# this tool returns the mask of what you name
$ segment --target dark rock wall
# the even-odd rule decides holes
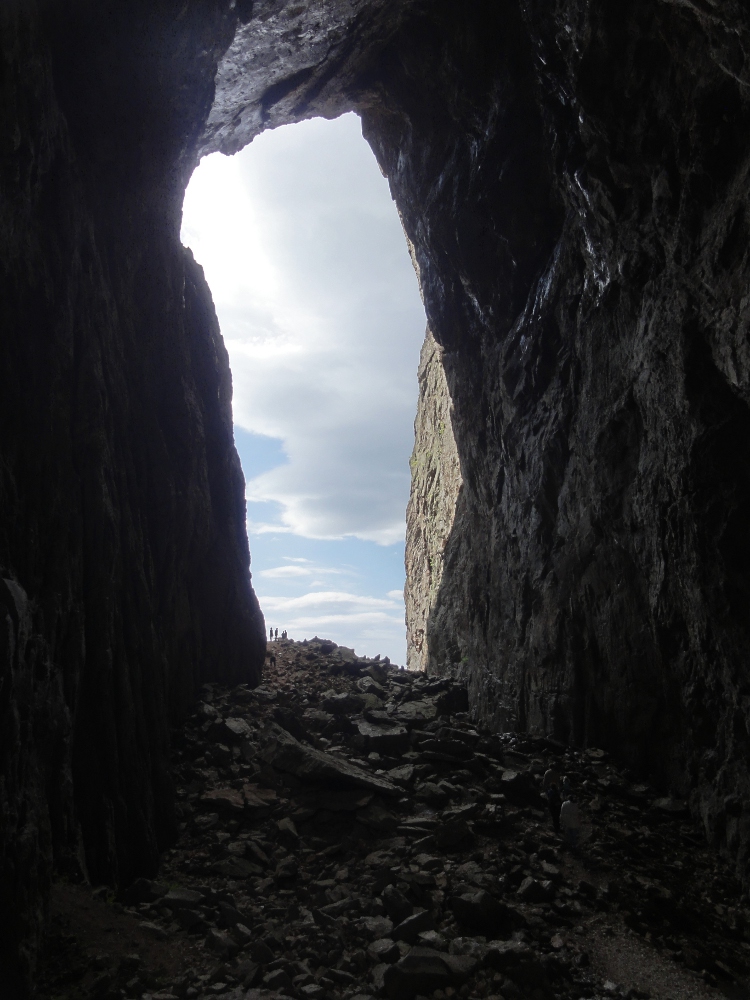
[[[543,731],[578,744],[600,744],[691,799],[711,838],[744,863],[750,829],[748,639],[750,620],[750,413],[748,409],[748,161],[747,15],[734,4],[571,3],[472,6],[484,30],[462,13],[460,26],[433,8],[435,30],[394,42],[392,67],[380,79],[385,110],[365,116],[369,135],[388,173],[417,253],[430,326],[443,347],[464,484],[445,556],[441,587],[427,629],[431,670],[460,664],[468,677],[474,710],[500,727]]]
[[[389,180],[415,254],[430,326],[443,351],[463,483],[427,630],[429,670],[465,669],[475,711],[498,726],[549,732],[562,739],[604,746],[692,800],[711,838],[743,861],[749,828],[745,659],[750,618],[747,311],[748,15],[736,2],[509,2],[335,4],[320,1],[307,7],[261,4],[222,59],[203,149],[235,150],[266,126],[354,108]],[[416,605],[423,599],[419,574],[406,584]],[[409,553],[407,563],[422,565],[424,553]]]
[[[208,290],[178,238],[180,200],[197,152],[238,149],[265,127],[354,108],[387,175],[415,251],[430,327],[442,350],[463,482],[427,633],[430,670],[462,665],[475,709],[486,721],[606,746],[692,798],[712,838],[743,861],[750,819],[747,760],[750,465],[748,310],[748,14],[729,0],[658,2],[359,0],[92,3],[9,3],[0,8],[3,63],[0,141],[0,352],[0,563],[3,567],[0,694],[3,977],[31,969],[51,864],[84,866],[95,881],[151,871],[173,828],[165,757],[168,721],[183,713],[200,679],[256,679],[263,647],[262,620],[249,585],[241,474],[231,440],[230,377]],[[21,964],[8,957],[23,939]]]
[[[84,871],[94,882],[125,882],[154,869],[175,828],[167,760],[169,724],[184,714],[200,682],[258,681],[265,645],[263,619],[249,581],[243,477],[233,444],[228,360],[202,271],[178,243],[185,152],[209,110],[218,48],[228,43],[225,24],[215,13],[180,14],[181,4],[82,5],[2,4],[0,27],[3,61],[0,147],[0,568],[0,789],[0,980],[9,997],[18,996],[35,959],[52,864]]]

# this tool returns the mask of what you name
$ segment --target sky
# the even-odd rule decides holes
[[[425,326],[424,311],[395,204],[354,113],[332,121],[315,119],[263,133],[233,158],[216,153],[200,161],[184,197],[182,240],[205,270],[232,367],[235,440],[245,474],[252,579],[269,627],[287,629],[291,638],[327,637],[364,655],[388,655],[393,662],[405,663],[404,586],[404,534],[417,388],[417,367]]]

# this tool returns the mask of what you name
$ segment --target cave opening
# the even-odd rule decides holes
[[[265,131],[231,158],[217,152],[205,157],[194,171],[185,195],[181,239],[205,270],[230,361],[233,383],[234,437],[245,477],[253,579],[268,626],[287,630],[292,639],[311,638],[317,631],[365,655],[385,654],[395,662],[406,663],[404,616],[404,532],[417,394],[417,370],[425,326],[424,310],[403,230],[387,184],[362,133],[359,117],[351,112],[333,120],[315,118]]]

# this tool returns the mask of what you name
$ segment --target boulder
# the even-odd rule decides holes
[[[387,809],[377,803],[373,802],[365,808],[357,811],[356,816],[357,820],[365,826],[377,833],[386,834],[393,832],[397,827],[399,822],[397,817]]]
[[[203,794],[198,801],[198,805],[201,810],[208,812],[215,811],[227,815],[240,815],[244,812],[245,804],[245,797],[241,791],[229,788],[212,789]]]
[[[418,729],[437,717],[438,711],[435,701],[429,700],[418,700],[407,702],[397,707],[391,716],[394,722],[412,728]]]
[[[408,731],[404,726],[394,725],[380,725],[364,720],[356,725],[365,750],[396,756],[408,750],[410,744]]]
[[[371,960],[376,963],[383,963],[392,964],[400,958],[400,950],[398,946],[392,938],[381,938],[372,942],[367,949],[367,953]]]
[[[510,968],[517,966],[522,960],[530,958],[533,953],[528,944],[516,940],[500,941],[494,940],[487,943],[484,958],[485,964],[504,973]]]
[[[361,712],[365,705],[365,700],[362,696],[349,692],[340,692],[329,696],[322,701],[321,706],[324,712],[335,715],[353,715]]]
[[[398,787],[385,779],[370,774],[348,762],[311,747],[302,744],[276,724],[271,724],[263,733],[261,749],[258,754],[264,761],[279,770],[293,774],[301,780],[323,784],[366,788],[390,796],[398,797],[402,794]]]
[[[410,944],[416,943],[421,933],[434,930],[435,926],[433,915],[425,908],[414,913],[407,917],[394,927],[393,934],[393,938],[398,941],[404,941]]]
[[[386,886],[382,893],[382,898],[384,906],[389,918],[393,920],[394,924],[400,924],[413,913],[413,904],[392,884]]]
[[[554,887],[551,881],[540,882],[529,875],[523,880],[517,892],[518,896],[525,902],[530,903],[538,903],[545,902],[554,897]]]
[[[395,964],[388,967],[383,977],[384,989],[389,1000],[412,1000],[417,996],[429,996],[439,989],[443,989],[452,984],[452,975],[446,960],[448,956],[428,948],[415,947]]]
[[[519,915],[513,910],[497,900],[487,892],[483,890],[471,893],[466,893],[451,897],[450,905],[458,922],[471,929],[488,936],[495,935],[503,931],[509,932],[519,926],[520,920]]]

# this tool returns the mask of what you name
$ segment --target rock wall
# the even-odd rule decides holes
[[[691,797],[712,839],[744,864],[749,827],[747,647],[750,593],[750,351],[748,347],[748,13],[735,1],[481,0],[466,6],[443,0],[229,0],[42,3],[13,1],[0,8],[3,62],[0,143],[0,512],[2,634],[0,655],[1,977],[19,992],[33,967],[51,866],[83,867],[94,880],[125,880],[152,869],[173,828],[165,750],[169,720],[180,717],[200,680],[256,680],[263,650],[262,620],[250,586],[241,474],[231,439],[230,377],[208,289],[178,238],[181,195],[199,153],[237,150],[265,127],[354,108],[387,176],[418,265],[429,325],[442,352],[462,484],[426,631],[429,671],[464,670],[475,712],[491,725],[546,732],[578,744],[597,743]],[[410,580],[410,600],[424,618],[435,576]],[[434,539],[409,559],[423,568]]]
[[[428,327],[421,353],[418,373],[419,393],[415,423],[415,443],[411,460],[412,483],[406,518],[406,573],[408,585],[405,591],[405,601],[407,636],[407,665],[410,670],[424,671],[428,664],[427,638],[430,614],[435,606],[443,574],[443,554],[452,530],[461,481],[459,461],[452,425],[452,407],[443,364],[443,353]]]
[[[750,827],[748,645],[750,511],[748,377],[748,14],[735,4],[531,4],[483,11],[486,36],[465,26],[440,48],[434,37],[398,62],[402,80],[388,79],[389,111],[370,127],[416,249],[430,326],[443,347],[464,484],[427,633],[430,671],[460,666],[468,679],[474,711],[500,728],[545,732],[578,745],[601,745],[690,798],[712,841],[745,866]],[[427,121],[414,110],[425,103],[433,110]]]
[[[747,212],[748,14],[735,2],[587,3],[577,0],[509,2],[458,6],[446,3],[268,6],[238,34],[221,64],[204,148],[237,149],[263,126],[355,108],[392,189],[417,263],[430,328],[442,349],[463,484],[444,557],[439,594],[430,595],[428,532],[410,532],[408,602],[425,618],[429,670],[465,670],[475,711],[496,726],[546,732],[577,744],[602,744],[664,785],[691,796],[710,838],[744,863],[750,820],[747,683],[744,656],[748,638],[750,480],[748,476]],[[249,64],[269,67],[275,82],[265,90],[259,72],[241,72]],[[424,435],[416,458],[437,445]]]
[[[265,650],[264,625],[249,579],[243,477],[233,444],[229,364],[202,271],[179,245],[180,210],[193,124],[208,115],[218,50],[229,41],[234,21],[202,9],[181,17],[179,4],[37,4],[27,1],[0,9],[2,64],[0,119],[0,601],[0,980],[4,997],[22,997],[35,965],[52,868],[121,886],[154,868],[175,830],[167,757],[170,723],[182,717],[199,684],[208,679],[257,682]]]

